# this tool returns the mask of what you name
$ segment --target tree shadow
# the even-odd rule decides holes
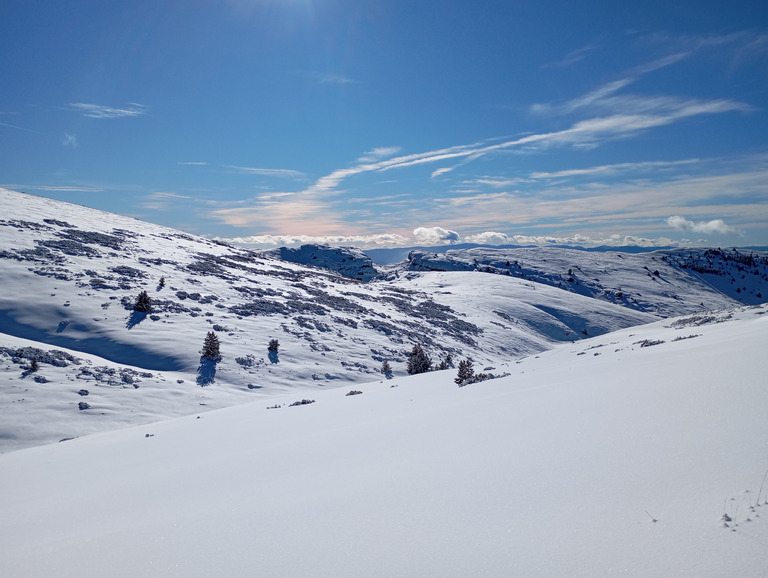
[[[133,310],[131,314],[126,323],[126,327],[129,331],[131,329],[140,323],[147,317],[148,313],[139,311]]]
[[[210,385],[214,383],[216,368],[218,361],[207,357],[201,356],[200,360],[200,364],[197,370],[197,374],[196,383],[202,387]]]
[[[268,357],[270,362],[274,364],[275,364],[279,363],[278,352],[279,351],[274,350],[270,350],[268,353]]]

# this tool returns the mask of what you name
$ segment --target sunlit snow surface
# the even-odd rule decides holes
[[[292,263],[120,216],[0,189],[0,389],[0,524],[0,576],[764,576],[768,563],[768,365],[768,306],[766,255],[723,250],[662,251],[640,255],[543,249],[417,254],[366,284],[349,277],[371,273],[357,251],[303,248],[299,256],[344,273]],[[406,355],[415,342],[422,344],[434,360],[473,358],[476,371],[506,376],[457,388],[454,369],[407,377]],[[199,351],[209,330],[221,339],[222,361],[202,365]],[[153,312],[141,315],[131,308],[142,289],[152,296]],[[380,373],[383,359],[394,367],[391,380]],[[267,352],[269,339],[280,339],[279,355]]]
[[[768,486],[761,486],[768,464],[768,365],[764,353],[768,344],[768,308],[764,306],[658,322],[555,348],[511,365],[510,376],[457,388],[452,370],[356,385],[362,394],[348,397],[349,388],[313,392],[315,403],[291,407],[306,392],[21,451],[0,456],[0,574],[10,576],[688,576],[764,576],[768,561]]]

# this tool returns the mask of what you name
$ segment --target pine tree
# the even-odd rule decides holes
[[[412,375],[427,372],[431,370],[432,363],[430,358],[423,349],[420,344],[415,344],[410,355],[407,368],[407,372]]]
[[[459,362],[459,365],[457,377],[454,380],[457,385],[462,386],[468,384],[473,379],[474,375],[474,371],[472,362],[468,359],[466,359]]]
[[[449,352],[438,366],[439,371],[440,370],[445,370],[450,368],[453,367],[453,360],[452,356]]]
[[[141,291],[137,298],[133,310],[141,312],[151,312],[152,306],[151,299],[146,291]]]
[[[381,373],[385,375],[386,377],[390,377],[392,373],[392,369],[387,359],[382,362],[381,369]]]
[[[268,345],[268,350],[271,351],[277,352],[279,348],[279,343],[277,339],[271,339]]]
[[[221,359],[220,350],[220,342],[214,331],[209,331],[206,336],[202,352],[202,357],[215,361]]]

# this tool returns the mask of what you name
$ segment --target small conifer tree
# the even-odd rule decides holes
[[[214,332],[211,331],[207,333],[204,343],[202,352],[202,357],[215,361],[221,359],[220,350],[220,341]]]
[[[140,312],[151,312],[152,306],[151,299],[146,291],[141,291],[136,300],[134,306],[134,310]]]
[[[279,349],[279,343],[277,339],[271,339],[268,345],[268,350],[271,351],[277,352]]]
[[[474,377],[474,371],[472,362],[468,359],[466,359],[459,362],[459,365],[457,377],[454,380],[457,385],[462,386],[467,384],[471,382]]]
[[[381,373],[388,377],[392,375],[392,369],[387,359],[382,362],[381,369]]]
[[[407,372],[412,375],[427,372],[431,370],[432,364],[431,360],[423,349],[420,344],[415,344],[412,350],[408,361]]]

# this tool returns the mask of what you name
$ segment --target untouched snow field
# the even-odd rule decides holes
[[[768,308],[764,305],[661,321],[554,348],[509,365],[510,376],[457,388],[452,370],[355,385],[362,394],[349,396],[350,388],[285,394],[248,404],[0,455],[0,576],[20,576],[685,576],[690,577],[765,576],[768,568],[768,361]],[[316,402],[291,408],[288,404],[310,396]]]

